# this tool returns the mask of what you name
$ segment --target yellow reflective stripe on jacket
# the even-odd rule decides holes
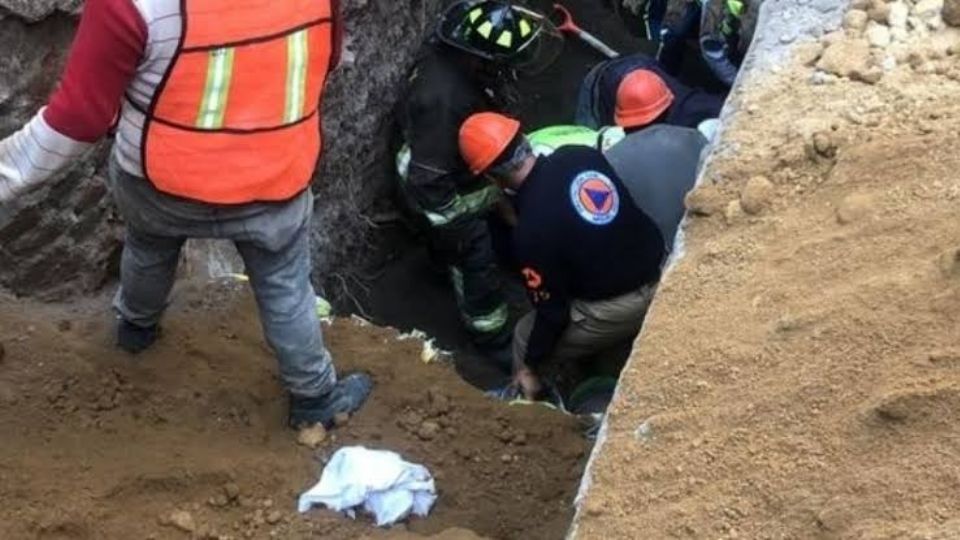
[[[300,30],[287,37],[287,64],[286,97],[284,123],[291,123],[301,119],[304,115],[306,91],[307,73],[309,58],[308,35],[307,30]]]
[[[467,323],[473,331],[480,333],[494,333],[499,331],[507,324],[509,312],[507,304],[500,304],[496,309],[489,313],[481,316],[467,316]]]
[[[197,127],[204,129],[217,129],[223,126],[224,116],[228,100],[230,83],[232,77],[234,53],[234,48],[220,48],[210,51],[209,55],[206,81],[197,121]]]
[[[463,195],[456,195],[452,201],[442,208],[435,211],[422,209],[430,224],[438,227],[448,225],[462,217],[477,214],[487,210],[496,203],[500,195],[499,189],[494,186],[487,186],[471,193]]]
[[[455,294],[462,318],[469,329],[477,333],[481,333],[485,334],[498,332],[507,324],[509,316],[509,309],[506,303],[502,303],[488,313],[480,315],[472,315],[466,312],[465,305],[466,305],[463,275],[462,271],[456,266],[451,266],[450,270]]]

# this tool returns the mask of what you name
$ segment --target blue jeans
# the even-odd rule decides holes
[[[257,303],[264,334],[279,363],[279,372],[288,391],[299,396],[316,397],[330,392],[337,379],[331,356],[324,344],[316,310],[316,296],[310,280],[311,269],[309,229],[313,206],[312,194],[309,189],[289,201],[228,206],[213,205],[170,196],[157,191],[149,181],[121,170],[115,160],[111,160],[109,173],[112,192],[127,227],[121,266],[121,284],[114,301],[114,307],[123,319],[136,326],[147,327],[158,324],[166,307],[169,294],[173,286],[181,248],[187,238],[219,238],[233,241],[244,262]]]

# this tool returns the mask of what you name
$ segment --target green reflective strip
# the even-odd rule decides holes
[[[457,304],[462,312],[465,302],[464,283],[462,271],[457,266],[450,266],[451,280],[453,285]]]
[[[530,133],[527,137],[533,147],[538,148],[542,151],[547,150],[551,153],[558,148],[562,146],[577,145],[595,147],[598,139],[599,133],[592,129],[582,126],[561,125],[545,127]]]
[[[461,313],[462,318],[469,329],[477,333],[491,333],[500,331],[508,322],[509,314],[509,309],[506,303],[502,303],[489,313],[478,315],[472,315],[467,312],[463,273],[457,266],[450,266],[449,268],[456,298],[458,307]]]
[[[727,0],[726,4],[729,12],[734,16],[738,18],[742,15],[744,8],[744,3],[740,0]]]
[[[513,42],[512,35],[511,31],[503,31],[498,39],[496,43],[500,46],[506,48],[510,48]]]
[[[501,304],[493,311],[487,314],[479,316],[465,315],[467,325],[474,331],[478,333],[491,333],[500,331],[506,324],[508,320],[509,311],[506,304]]]
[[[486,21],[478,27],[477,32],[482,36],[487,39],[489,39],[491,34],[493,30],[493,25],[490,21]]]
[[[453,201],[441,209],[434,211],[424,210],[423,212],[432,226],[445,226],[462,217],[480,213],[492,207],[497,201],[500,195],[499,189],[494,186],[489,186],[468,194],[456,196]]]
[[[305,113],[307,70],[309,58],[308,35],[307,30],[302,30],[287,36],[287,62],[286,101],[284,119],[284,123],[291,123],[301,119]]]
[[[519,27],[521,38],[527,37],[532,31],[532,27],[526,19],[521,19],[519,23]]]
[[[410,165],[412,157],[411,151],[409,145],[404,145],[396,155],[396,170],[401,180],[405,182],[408,178]]]
[[[482,15],[483,11],[481,8],[477,8],[475,9],[469,13],[469,21],[472,23],[476,22]]]
[[[222,127],[228,98],[234,58],[234,48],[219,48],[209,52],[207,75],[203,96],[201,103],[196,125],[203,129],[217,129]]]

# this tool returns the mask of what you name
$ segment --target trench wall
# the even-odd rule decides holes
[[[333,74],[324,99],[325,150],[314,183],[316,210],[314,223],[315,271],[321,277],[349,266],[371,229],[369,215],[374,201],[390,189],[392,159],[389,150],[393,102],[415,51],[441,0],[400,0],[385,2],[346,0],[342,2],[347,30],[342,66]],[[94,291],[116,276],[122,239],[122,223],[113,206],[104,183],[105,163],[112,141],[107,140],[82,161],[11,207],[0,208],[0,286],[17,295],[60,300]],[[55,86],[66,57],[83,0],[0,0],[0,138],[16,130],[43,105]],[[239,270],[233,249],[205,241],[189,245],[185,255],[188,272],[212,274]]]
[[[724,160],[737,154],[740,148],[726,139],[725,134],[736,117],[754,113],[744,106],[753,85],[757,84],[770,74],[780,71],[797,49],[839,29],[849,0],[764,0],[755,37],[720,118],[721,122],[715,138],[707,149],[697,181],[698,186],[713,176],[715,167]],[[596,461],[611,449],[607,443],[608,419],[605,418],[587,466],[576,501],[576,514],[567,536],[568,540],[587,538],[581,532],[580,524],[589,514],[587,503],[593,490],[605,489],[603,485],[595,483],[593,471]],[[664,278],[674,271],[684,257],[688,217],[680,228],[676,249],[667,264]],[[630,407],[629,400],[618,387],[613,403],[622,407]],[[635,350],[624,369],[624,373],[643,372],[630,369],[632,364],[642,362]],[[656,305],[661,301],[670,301],[659,297],[654,301],[648,320],[657,317]],[[643,329],[635,342],[640,343],[644,337]]]

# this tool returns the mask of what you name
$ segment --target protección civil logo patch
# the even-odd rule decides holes
[[[619,213],[619,195],[613,182],[605,175],[596,171],[586,171],[577,176],[571,184],[570,189],[571,200],[575,209],[584,220],[593,225],[606,225],[613,221]]]

